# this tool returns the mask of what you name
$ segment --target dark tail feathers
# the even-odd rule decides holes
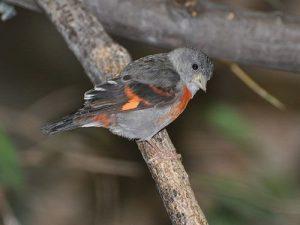
[[[74,116],[67,116],[60,121],[55,123],[50,123],[41,128],[41,129],[44,134],[51,135],[61,132],[71,130],[79,127],[80,126],[78,123],[74,122]]]

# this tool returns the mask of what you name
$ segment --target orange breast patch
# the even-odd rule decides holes
[[[183,112],[191,98],[192,98],[192,94],[191,93],[188,89],[187,87],[184,87],[183,93],[178,104],[173,108],[172,109],[170,115],[174,121],[174,119],[175,119]]]
[[[169,113],[164,115],[163,116],[159,118],[159,123],[163,123],[167,120],[172,119],[170,120],[174,120],[183,112],[191,98],[192,98],[192,94],[191,93],[188,89],[187,87],[184,87],[183,93],[178,103],[177,101],[174,106],[172,106]]]

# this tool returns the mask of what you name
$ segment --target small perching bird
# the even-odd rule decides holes
[[[135,61],[127,65],[121,73],[120,77],[109,81],[86,92],[84,98],[85,102],[83,107],[75,113],[62,119],[61,121],[47,125],[41,129],[47,134],[54,134],[58,132],[74,129],[80,127],[102,127],[107,128],[113,133],[131,139],[148,140],[159,131],[176,119],[184,110],[189,101],[196,93],[200,89],[206,91],[207,82],[211,78],[213,70],[213,63],[205,54],[197,50],[186,48],[178,48],[168,53],[164,53],[146,56]]]

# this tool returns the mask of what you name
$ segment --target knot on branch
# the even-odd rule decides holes
[[[197,6],[197,0],[171,0],[174,1],[176,6],[180,7],[180,8],[185,10],[190,16],[195,17],[199,14],[199,11],[196,6]]]

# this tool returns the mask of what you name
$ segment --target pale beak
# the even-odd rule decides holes
[[[195,79],[195,80],[199,85],[201,89],[205,92],[206,92],[206,89],[207,81],[205,77],[205,75],[204,77],[201,73],[199,74],[198,74],[196,78]]]

